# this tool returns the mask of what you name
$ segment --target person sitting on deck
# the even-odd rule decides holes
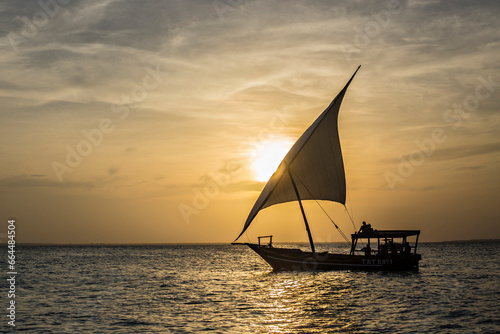
[[[410,242],[406,242],[404,248],[404,253],[405,255],[409,255],[411,252],[411,247],[409,243]]]
[[[385,256],[389,255],[388,254],[388,248],[387,239],[383,245],[382,244],[381,250],[381,254]]]
[[[374,232],[373,231],[373,227],[372,229],[371,224],[367,224],[365,223],[367,222],[363,221],[359,231],[358,233],[362,234],[366,234]]]
[[[367,245],[361,249],[361,250],[365,252],[365,256],[367,257],[371,256],[371,248],[369,244]]]
[[[396,256],[397,254],[397,248],[395,244],[394,244],[392,240],[391,240],[389,244],[391,252],[392,257],[393,256]]]

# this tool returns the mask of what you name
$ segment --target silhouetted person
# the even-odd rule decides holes
[[[404,253],[405,255],[409,255],[411,252],[411,247],[409,243],[407,242],[406,241],[404,248]]]
[[[364,234],[372,233],[373,231],[371,224],[367,224],[365,223],[367,222],[363,221],[359,231],[359,233]]]
[[[366,223],[367,222],[363,221],[361,226],[358,232],[359,233],[364,233],[364,232],[366,228]]]
[[[397,249],[395,244],[391,241],[390,242],[391,255],[395,256],[396,254],[397,256]]]
[[[388,246],[386,241],[382,246],[381,249],[381,254],[387,256],[388,254]]]
[[[370,255],[371,257],[371,248],[369,244],[368,245],[367,244],[365,248],[364,246],[365,256],[369,257]]]

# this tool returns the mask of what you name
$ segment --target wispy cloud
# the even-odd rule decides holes
[[[244,163],[245,143],[259,140],[258,134],[278,112],[286,116],[286,124],[278,135],[295,140],[330,101],[360,63],[362,68],[346,97],[340,117],[342,142],[354,190],[383,184],[380,173],[399,163],[398,156],[407,157],[415,148],[414,140],[427,138],[435,126],[449,130],[450,139],[428,159],[422,171],[430,180],[435,166],[442,170],[455,160],[463,164],[461,173],[489,172],[498,162],[499,94],[493,94],[455,131],[443,119],[443,112],[474,92],[478,77],[491,75],[494,82],[500,82],[499,50],[500,8],[497,1],[454,2],[450,1],[374,1],[370,2],[290,1],[249,0],[227,7],[223,14],[209,1],[194,0],[152,2],[121,0],[70,1],[55,12],[14,50],[11,36],[22,36],[38,12],[47,13],[39,3],[8,0],[0,4],[0,63],[3,69],[0,84],[0,155],[0,185],[19,190],[52,188],[81,194],[88,190],[105,192],[110,187],[131,194],[140,187],[142,196],[156,197],[164,191],[171,196],[190,196],[191,189],[211,171],[217,171],[230,158]],[[52,161],[65,161],[67,146],[74,148],[85,138],[81,131],[98,128],[101,119],[112,119],[115,130],[60,184],[51,167]],[[131,110],[125,121],[112,109],[142,85],[147,69],[157,67],[163,74],[163,83]],[[250,173],[243,171],[224,192],[253,191],[262,185],[252,181]],[[410,180],[404,185],[413,189],[422,189]],[[455,182],[445,174],[443,182]],[[433,185],[421,185],[427,190]]]

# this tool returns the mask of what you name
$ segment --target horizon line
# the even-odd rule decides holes
[[[231,242],[186,242],[184,243],[16,243],[16,246],[161,246],[184,245],[231,245]],[[486,239],[481,239],[452,240],[434,241],[422,241],[419,243],[432,243],[455,242],[496,242],[500,241],[498,238]],[[283,242],[273,242],[276,244],[303,244],[308,245],[308,242],[303,242],[285,241]],[[345,241],[336,241],[334,242],[315,242],[315,244],[345,244]],[[1,243],[0,246],[8,246],[8,243]]]

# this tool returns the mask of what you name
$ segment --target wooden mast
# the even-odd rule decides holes
[[[293,187],[297,197],[301,211],[304,221],[310,244],[313,255],[315,253],[315,249],[312,237],[308,223],[303,206],[301,200],[297,187],[291,173],[287,165],[287,171],[290,177],[292,184]]]

